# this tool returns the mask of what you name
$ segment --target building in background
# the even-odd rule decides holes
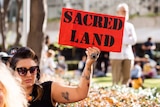
[[[145,15],[149,13],[156,13],[154,14],[160,13],[160,1],[158,0],[123,0],[124,3],[125,2],[129,5],[130,11],[130,15],[138,14],[139,15]],[[48,18],[56,18],[61,16],[61,8],[63,7],[67,7],[69,6],[71,8],[84,10],[84,6],[85,2],[88,2],[85,0],[48,0]],[[122,2],[121,0],[88,0],[91,2],[87,3],[89,7],[89,11],[96,12],[98,12],[108,14],[113,14],[115,11],[117,5]]]

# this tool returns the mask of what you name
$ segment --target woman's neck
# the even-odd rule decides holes
[[[26,97],[29,102],[33,100],[33,98],[31,94],[32,94],[33,86],[31,87],[27,87],[25,88],[26,96]]]
[[[31,87],[26,87],[25,90],[27,96],[30,96],[32,94],[33,86]]]

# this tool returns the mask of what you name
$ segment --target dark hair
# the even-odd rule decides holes
[[[148,41],[151,41],[152,38],[150,37],[149,36]]]
[[[31,48],[27,47],[22,47],[18,49],[17,50],[17,51],[13,56],[11,59],[10,63],[10,67],[14,70],[15,70],[17,63],[19,60],[29,58],[33,60],[37,63],[38,66],[39,62],[39,61],[37,56],[33,50]],[[38,70],[37,77],[38,81],[40,78],[40,70]]]

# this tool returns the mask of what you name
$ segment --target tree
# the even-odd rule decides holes
[[[31,0],[31,4],[30,17],[31,21],[30,19],[30,29],[27,42],[27,46],[31,48],[35,51],[39,58],[39,60],[41,56],[42,44],[44,36],[43,29],[45,23],[43,22],[46,22],[46,16],[45,18],[46,12],[45,8],[46,2],[46,0]]]
[[[20,25],[21,19],[20,18],[22,5],[22,0],[16,0],[17,5],[17,9],[16,22],[16,33],[17,35],[16,40],[14,44],[14,46],[16,46],[20,45],[20,40],[22,36],[20,32],[20,27],[21,29]]]
[[[1,6],[0,4],[0,30],[2,38],[2,51],[6,51],[6,45],[5,44],[6,36],[7,22],[7,17],[6,16],[8,11],[8,7],[10,0],[4,0],[4,2]]]

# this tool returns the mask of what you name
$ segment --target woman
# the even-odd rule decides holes
[[[88,96],[87,95],[89,89],[91,73],[92,73],[91,68],[92,64],[95,62],[98,57],[100,52],[98,48],[94,47],[92,48],[88,47],[86,51],[87,57],[86,65],[85,67],[79,84],[77,87],[67,86],[60,84],[59,83],[50,81],[39,84],[36,84],[40,78],[40,72],[38,64],[39,64],[38,59],[38,58],[34,52],[34,51],[29,48],[25,47],[21,47],[23,48],[18,49],[16,54],[12,57],[11,63],[11,67],[14,71],[15,69],[15,75],[21,79],[22,80],[22,84],[24,88],[30,104],[30,107],[52,107],[56,106],[56,102],[62,103],[66,103],[75,102],[83,99]]]
[[[27,107],[27,101],[24,93],[20,85],[16,79],[15,81],[15,79],[12,75],[10,70],[6,67],[6,65],[1,62],[0,63],[0,107]]]
[[[117,15],[123,17],[125,17],[124,29],[123,38],[122,47],[121,52],[117,53],[119,52],[111,52],[110,55],[110,59],[112,70],[112,83],[113,85],[121,83],[119,84],[126,84],[130,78],[130,72],[131,68],[134,64],[133,63],[134,59],[134,55],[132,49],[132,45],[134,45],[136,43],[137,39],[135,31],[133,24],[132,24],[128,22],[129,16],[129,12],[128,5],[126,3],[122,3],[118,5],[117,10]]]

